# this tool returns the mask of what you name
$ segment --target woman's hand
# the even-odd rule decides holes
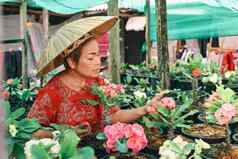
[[[144,110],[145,109],[147,113],[154,113],[157,111],[153,108],[157,107],[158,104],[160,100],[163,96],[169,92],[169,90],[162,90],[161,92],[155,95],[149,103],[144,106]]]
[[[81,124],[76,126],[72,127],[75,131],[78,136],[83,138],[84,137],[90,135],[92,133],[92,129],[89,123],[87,122],[85,122]]]

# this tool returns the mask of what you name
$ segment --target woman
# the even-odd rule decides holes
[[[52,123],[55,123],[65,125],[69,125],[76,128],[81,125],[86,125],[91,128],[94,132],[102,128],[105,123],[102,114],[103,108],[99,106],[98,107],[82,104],[80,101],[87,99],[91,99],[98,100],[98,97],[91,93],[90,88],[93,84],[104,84],[103,79],[98,76],[101,68],[101,63],[98,45],[95,36],[91,36],[83,41],[74,42],[73,45],[65,50],[68,53],[64,53],[63,57],[65,61],[64,64],[66,68],[65,71],[61,72],[51,79],[47,85],[40,90],[35,102],[28,115],[29,118],[36,118],[43,126],[48,126]],[[117,107],[110,108],[110,123],[123,122],[131,122],[136,120],[147,113],[147,106],[142,107],[129,110],[121,110]],[[40,130],[33,135],[36,137],[52,137],[51,133],[43,130]],[[160,95],[153,98],[151,103],[155,104],[160,96]]]

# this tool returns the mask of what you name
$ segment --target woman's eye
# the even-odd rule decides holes
[[[92,58],[88,58],[88,60],[92,61],[94,59]]]

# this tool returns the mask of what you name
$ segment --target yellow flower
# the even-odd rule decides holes
[[[18,131],[17,132],[16,125],[10,124],[9,127],[9,132],[13,138],[14,137],[15,137]]]

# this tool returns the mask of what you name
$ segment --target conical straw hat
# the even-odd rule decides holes
[[[38,67],[38,71],[37,76],[41,76],[51,71],[64,63],[64,56],[61,55],[66,52],[65,50],[70,50],[67,48],[71,47],[77,40],[77,46],[78,46],[86,40],[91,37],[96,37],[101,35],[111,29],[114,24],[116,23],[117,19],[116,17],[110,16],[93,16],[95,17],[90,17],[81,19],[65,25],[61,28],[50,38],[47,46],[39,61]],[[68,51],[69,55],[71,53]]]

